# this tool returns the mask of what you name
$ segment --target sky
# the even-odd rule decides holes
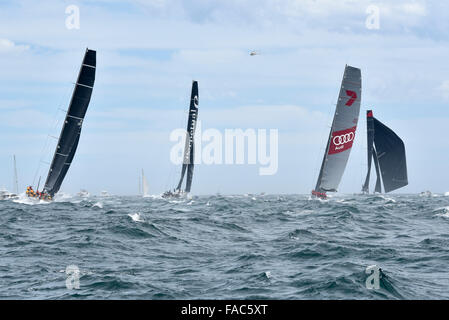
[[[407,0],[376,1],[354,0],[193,0],[55,1],[1,0],[0,5],[0,187],[13,188],[13,155],[16,155],[20,190],[37,182],[39,176],[45,179],[56,143],[52,135],[58,137],[86,46],[97,51],[96,81],[76,156],[60,191],[74,194],[83,188],[95,194],[105,189],[113,194],[133,195],[138,193],[140,170],[144,169],[152,194],[157,194],[176,186],[181,167],[170,162],[170,150],[176,144],[169,139],[172,130],[185,127],[192,80],[199,81],[199,118],[203,129],[278,129],[278,173],[259,176],[259,164],[196,165],[192,194],[282,193],[295,194],[309,193],[315,185],[324,151],[345,65],[355,66],[362,70],[362,99],[359,124],[353,149],[339,189],[343,193],[360,192],[366,171],[366,109],[373,109],[376,117],[396,132],[406,145],[409,185],[396,192],[405,193],[449,191],[448,149],[449,97],[449,3],[441,1]],[[71,4],[79,7],[79,29],[67,28],[66,21],[72,14],[65,11]],[[378,11],[378,29],[371,24],[373,5]],[[259,55],[249,56],[254,49]]]

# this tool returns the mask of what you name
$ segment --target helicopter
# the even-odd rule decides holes
[[[250,56],[253,56],[260,55],[260,52],[256,51],[257,50],[253,50],[250,52]]]

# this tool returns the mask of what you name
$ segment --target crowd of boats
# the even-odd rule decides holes
[[[362,78],[361,69],[346,65],[345,68],[333,119],[316,185],[311,195],[325,200],[328,192],[337,192],[341,180],[347,164],[356,134],[360,111],[362,90]],[[39,191],[39,183],[35,189],[29,184],[25,194],[32,199],[51,201],[59,190],[74,158],[81,134],[82,124],[88,108],[95,83],[96,67],[96,50],[86,49],[61,131],[42,191]],[[405,148],[403,141],[399,136],[375,117],[372,110],[368,110],[366,114],[367,134],[367,150],[368,168],[366,178],[361,191],[365,194],[369,192],[371,166],[373,161],[377,177],[374,192],[382,192],[382,184],[385,192],[391,192],[408,184]],[[162,198],[179,198],[187,195],[191,191],[194,167],[194,139],[199,107],[199,90],[197,81],[193,81],[192,85],[186,133],[186,140],[180,179],[176,187],[162,194]],[[0,192],[0,199],[4,199],[17,197],[18,191],[11,193],[4,190]],[[142,170],[142,185],[144,194],[148,194],[148,185]],[[186,176],[185,188],[181,187]],[[81,191],[81,196],[89,193]]]

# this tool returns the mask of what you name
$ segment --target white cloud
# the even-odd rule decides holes
[[[407,3],[401,6],[406,13],[419,16],[425,16],[427,15],[427,11],[425,5],[421,3],[417,3],[416,2],[412,3]]]
[[[29,49],[29,46],[27,45],[18,45],[16,44],[12,41],[7,39],[1,38],[0,39],[0,53],[5,52],[21,52]]]

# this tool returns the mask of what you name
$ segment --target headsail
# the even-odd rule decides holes
[[[186,139],[183,162],[181,177],[176,190],[181,192],[181,188],[185,173],[187,172],[187,178],[185,192],[190,192],[192,183],[194,166],[194,137],[196,128],[196,124],[198,116],[199,94],[198,85],[198,81],[193,81],[192,88],[189,111],[189,114],[187,126]]]
[[[374,117],[372,111],[368,109],[367,114],[368,140],[368,172],[362,190],[364,192],[369,192],[369,185],[371,166],[371,159],[373,159],[376,166],[377,181],[376,182],[375,192],[381,192],[381,184],[380,180],[381,176],[385,192],[389,192],[408,185],[405,147],[403,141],[389,128]]]
[[[361,70],[350,66],[346,66],[342,82],[338,100],[324,156],[315,189],[312,194],[320,196],[325,196],[325,192],[336,192],[340,182],[346,166],[355,137],[360,108],[361,98]]]
[[[142,181],[143,191],[143,195],[144,197],[149,195],[149,187],[148,183],[144,174],[144,170],[142,168]]]
[[[66,116],[54,155],[45,184],[43,192],[52,196],[58,192],[68,170],[74,157],[80,137],[82,125],[90,100],[95,80],[96,62],[96,51],[92,50],[86,49],[85,55],[82,64]]]

